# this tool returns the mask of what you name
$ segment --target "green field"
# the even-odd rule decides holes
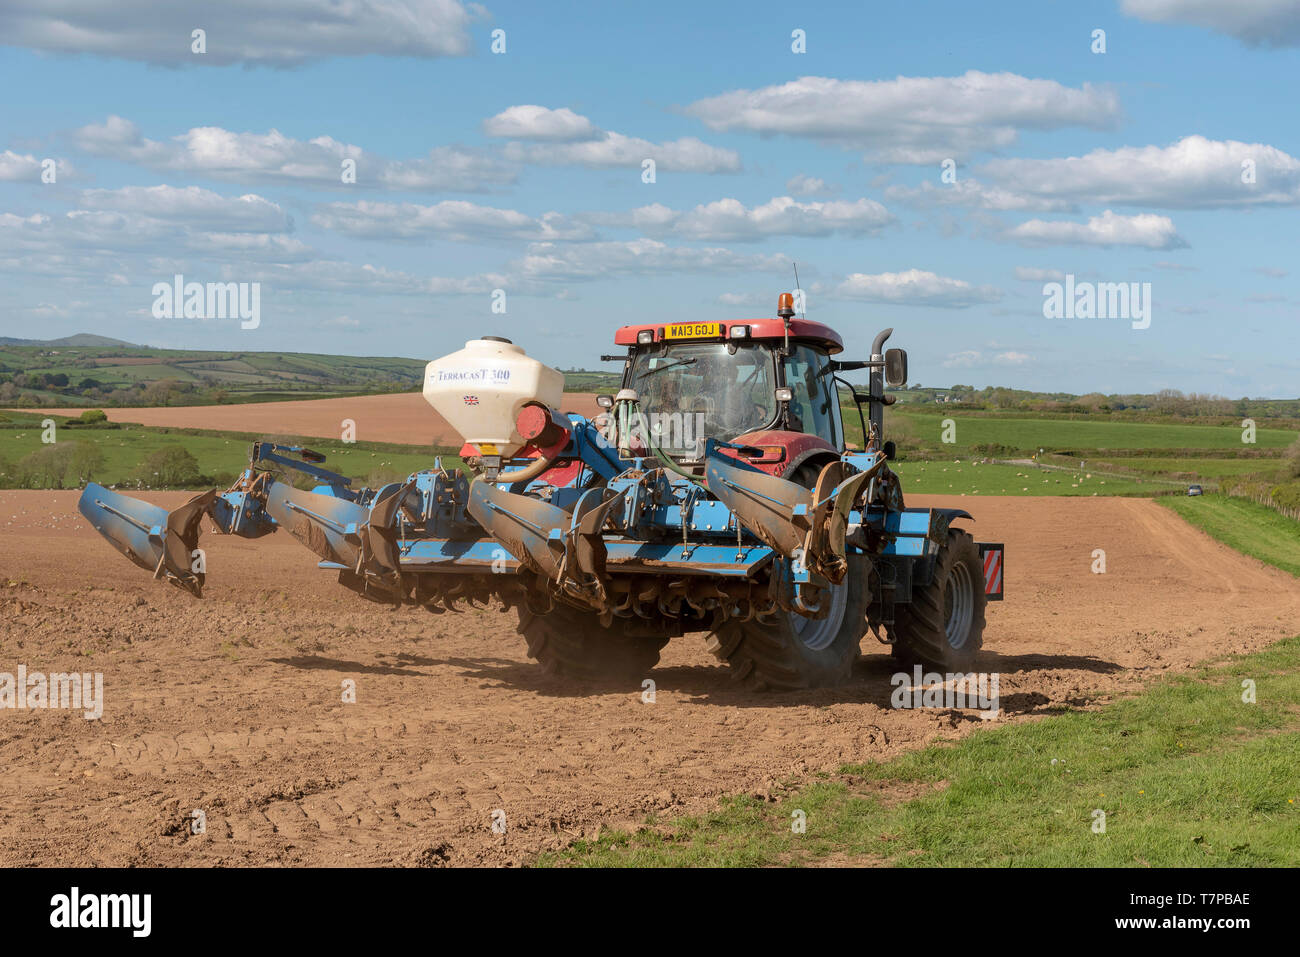
[[[1053,495],[1057,496],[1143,494],[1185,488],[1186,483],[1176,480],[1105,474],[1090,470],[1079,472],[1025,466],[981,463],[973,459],[957,460],[946,459],[926,461],[897,461],[891,465],[901,478],[904,494],[1004,495]]]
[[[104,455],[103,467],[92,478],[105,485],[132,483],[132,475],[151,453],[169,446],[182,445],[197,461],[202,474],[212,479],[211,485],[228,485],[247,464],[250,444],[263,437],[251,434],[155,428],[124,424],[119,428],[60,427],[55,437],[61,442],[91,441]],[[275,436],[276,441],[304,445],[328,456],[325,467],[355,479],[357,485],[392,480],[432,466],[438,453],[447,467],[459,467],[462,463],[451,451],[378,443],[345,444],[337,440],[308,437]],[[10,412],[6,426],[12,426],[14,421],[31,423],[23,427],[0,427],[0,487],[12,487],[8,475],[21,458],[43,447],[39,417],[20,417]]]
[[[611,371],[569,370],[564,371],[565,381],[564,389],[567,392],[616,394],[620,388],[622,375],[621,364],[610,362]]]
[[[992,417],[954,413],[959,443],[920,448],[920,429],[940,426],[940,417],[891,413],[885,432],[898,441],[900,453],[893,467],[902,479],[904,494],[983,495],[1153,495],[1184,490],[1189,483],[1200,483],[1213,491],[1220,479],[1280,473],[1285,446],[1295,441],[1296,433],[1282,429],[1261,429],[1258,444],[1249,448],[1256,458],[1233,458],[1240,447],[1239,429],[1171,423],[1124,423],[1000,416]],[[179,442],[190,450],[207,476],[233,476],[242,464],[245,446],[256,437],[194,430],[166,430],[131,426],[116,430],[71,430],[61,438],[89,438],[105,451],[107,481],[124,482],[134,466],[162,445]],[[410,446],[345,446],[320,440],[303,440],[301,444],[323,448],[340,467],[364,477],[377,467],[411,471],[431,462],[431,454]],[[15,422],[39,422],[42,413],[9,413],[10,422],[0,421],[0,462],[12,465],[39,446],[38,428],[12,429]],[[1027,458],[1046,431],[1078,441],[1051,443],[1049,453],[1034,464],[1008,464],[1007,459]],[[1084,448],[1080,442],[1105,440],[1133,454],[1113,454]],[[1140,441],[1157,450],[1188,448],[1187,456],[1141,454]],[[1052,453],[1069,445],[1072,454]]]
[[[1249,655],[1224,658],[1092,711],[1069,711],[1037,721],[990,728],[886,761],[847,766],[775,788],[771,802],[746,795],[726,799],[711,813],[663,821],[652,817],[636,830],[616,830],[539,858],[541,866],[785,866],[820,863],[936,867],[1015,866],[1181,867],[1194,866],[1300,866],[1300,782],[1294,773],[1300,746],[1300,636]],[[1253,556],[1300,576],[1300,524],[1247,500],[1209,497],[1159,500],[1199,527]],[[1243,700],[1246,679],[1254,683],[1254,701]],[[1098,810],[1104,813],[1104,831],[1096,831]],[[806,830],[795,833],[794,820],[802,820]]]
[[[1280,458],[1269,459],[1195,458],[1164,458],[1139,456],[1109,458],[1104,461],[1097,460],[1097,466],[1147,473],[1194,475],[1203,478],[1219,478],[1256,473],[1268,473],[1276,471],[1280,464]]]
[[[1064,419],[1032,415],[992,415],[955,411],[944,415],[888,410],[885,432],[900,448],[896,469],[904,478],[904,492],[970,494],[1148,494],[1171,491],[1196,482],[1213,489],[1220,480],[1249,475],[1269,476],[1280,472],[1286,449],[1298,440],[1300,434],[1288,428],[1257,429],[1255,444],[1242,444],[1242,430],[1235,425],[1103,421],[1101,417]],[[942,443],[945,419],[955,425],[955,443]],[[1039,459],[1035,465],[1002,464],[1009,460],[1029,459],[1031,455]]]
[[[1158,499],[1160,503],[1176,512],[1188,522],[1237,550],[1300,577],[1300,523],[1253,501],[1221,495],[1205,495],[1199,497]]]
[[[1090,420],[1037,418],[1024,415],[989,416],[954,413],[950,415],[913,413],[898,411],[892,414],[903,423],[905,432],[916,437],[923,447],[965,449],[988,445],[998,445],[1021,450],[1073,451],[1117,449],[1281,449],[1295,441],[1300,434],[1293,430],[1258,427],[1254,446],[1242,445],[1242,429],[1238,426],[1120,422]],[[941,440],[944,420],[949,418],[955,422],[955,444],[945,445]]]
[[[637,831],[616,831],[541,858],[541,865],[596,866],[761,866],[810,864],[829,859],[840,863],[938,867],[1067,866],[1130,867],[1300,865],[1300,784],[1294,774],[1300,729],[1300,637],[1182,678],[1168,679],[1139,695],[1091,712],[1079,712],[977,732],[957,742],[937,744],[886,763],[850,765],[788,790],[773,804],[750,797],[730,798],[711,814],[648,823]],[[1257,704],[1242,702],[1242,680],[1255,680]],[[806,833],[792,833],[796,811],[805,815]],[[1097,810],[1105,812],[1105,833],[1092,830]]]

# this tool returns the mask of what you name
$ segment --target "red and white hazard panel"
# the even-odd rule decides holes
[[[985,593],[989,601],[1001,601],[1004,596],[1004,544],[978,543],[983,570]]]

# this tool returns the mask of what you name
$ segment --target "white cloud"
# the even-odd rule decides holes
[[[965,207],[989,211],[1069,212],[1076,208],[1075,202],[1028,195],[1018,191],[985,184],[973,179],[964,179],[952,184],[940,185],[925,181],[915,187],[897,185],[889,187],[884,193],[887,199],[922,208]]]
[[[431,205],[361,201],[356,203],[333,203],[320,206],[311,218],[314,225],[360,238],[411,239],[434,236],[459,241],[586,239],[593,235],[589,226],[573,223],[559,213],[549,212],[536,218],[517,211],[483,206],[464,201],[446,201]]]
[[[944,366],[950,368],[969,368],[980,364],[982,357],[982,353],[976,350],[967,350],[951,354],[944,362]]]
[[[993,362],[1000,365],[1024,365],[1031,361],[1032,357],[1028,354],[1014,351],[1006,351],[994,355]]]
[[[344,189],[341,176],[343,160],[355,161],[357,187],[439,191],[481,191],[515,181],[515,171],[484,151],[457,147],[437,147],[426,158],[398,161],[388,160],[324,135],[305,142],[287,137],[275,130],[264,133],[234,132],[218,127],[195,127],[164,142],[143,137],[137,125],[119,116],[110,116],[104,123],[85,126],[74,132],[74,143],[85,152],[162,171],[189,173],[238,182],[310,182],[319,186]]]
[[[212,259],[254,260],[281,263],[307,261],[316,258],[316,251],[301,241],[284,235],[251,233],[196,232],[185,235],[185,248],[199,255]]]
[[[104,190],[91,192],[91,208],[75,209],[58,215],[36,214],[26,217],[0,213],[0,254],[9,270],[25,271],[33,261],[46,261],[40,272],[62,271],[67,275],[84,275],[87,270],[119,274],[130,272],[126,257],[155,257],[184,255],[219,262],[256,260],[271,263],[306,262],[317,255],[308,245],[278,230],[289,222],[275,206],[256,196],[248,209],[240,209],[242,199],[227,199],[210,194],[196,198],[184,189],[171,194]],[[207,218],[191,222],[182,212],[186,201],[209,207]],[[141,209],[131,208],[134,199]]]
[[[596,138],[576,142],[528,143],[512,141],[505,146],[504,155],[509,160],[537,165],[558,166],[580,166],[592,169],[630,167],[640,168],[644,160],[653,158],[657,170],[703,173],[735,172],[741,170],[741,159],[735,151],[711,146],[691,136],[669,142],[655,143],[614,132],[601,132]]]
[[[314,260],[309,262],[284,264],[246,263],[224,267],[221,278],[263,282],[277,289],[298,289],[370,295],[385,294],[419,296],[442,295],[487,295],[494,289],[508,287],[508,277],[502,274],[484,273],[460,277],[427,277],[369,264],[357,265],[346,261]],[[513,286],[509,286],[512,292],[520,292]]]
[[[587,118],[566,108],[552,109],[535,105],[515,105],[484,121],[484,132],[490,136],[510,139],[503,151],[508,159],[515,162],[550,166],[580,166],[593,169],[631,167],[640,168],[644,160],[653,159],[657,168],[671,171],[704,173],[735,172],[741,169],[740,156],[734,151],[711,146],[692,136],[669,142],[657,143],[598,128]]]
[[[539,242],[530,246],[524,256],[501,272],[487,272],[457,277],[423,276],[371,264],[359,265],[341,261],[316,260],[293,263],[244,262],[225,267],[222,277],[273,284],[276,289],[295,288],[343,293],[384,294],[417,296],[440,295],[486,295],[501,287],[513,295],[541,295],[575,298],[568,289],[556,290],[555,283],[593,281],[619,276],[689,271],[706,272],[768,271],[789,266],[785,256],[745,256],[726,249],[673,247],[646,238],[633,241],[566,245]]]
[[[39,157],[29,154],[19,154],[7,149],[0,156],[0,181],[42,183],[42,164],[45,158]],[[55,179],[65,179],[72,169],[62,159],[55,159]]]
[[[996,302],[1002,298],[1001,291],[991,286],[975,286],[966,281],[940,276],[928,271],[912,269],[902,272],[870,275],[859,273],[851,274],[829,293],[835,298],[903,305],[918,305],[948,308],[964,308],[983,303]]]
[[[760,272],[788,268],[789,259],[782,255],[745,255],[728,249],[670,246],[656,240],[645,238],[620,242],[614,241],[572,245],[557,245],[553,243],[537,243],[530,247],[526,255],[517,265],[517,273],[525,279],[548,280],[592,280],[618,275],[683,272],[751,271]]]
[[[1167,217],[1151,214],[1125,216],[1106,210],[1102,215],[1089,218],[1087,222],[1030,220],[1007,231],[1004,236],[1027,245],[1089,245],[1110,247],[1117,245],[1136,246],[1154,249],[1184,248],[1188,244],[1179,236],[1172,221]]]
[[[359,0],[343,4],[334,0],[294,0],[290,3],[269,4],[261,0],[188,0],[184,4],[163,0],[113,0],[110,13],[102,4],[86,0],[7,0],[0,8],[0,43],[59,53],[102,55],[171,66],[244,64],[292,65],[327,57],[377,55],[421,58],[468,55],[472,43],[467,29],[474,16],[459,0]],[[196,27],[206,30],[206,53],[193,54],[191,34]]]
[[[552,109],[535,105],[515,105],[484,121],[483,126],[486,135],[505,138],[565,142],[590,139],[600,134],[588,118],[575,113],[567,108]]]
[[[1066,275],[1063,271],[1054,269],[1016,266],[1014,271],[1016,279],[1023,281],[1037,282],[1064,281]]]
[[[25,310],[30,313],[35,317],[44,319],[49,318],[65,318],[71,314],[69,309],[55,304],[45,302],[41,302],[36,305]]]
[[[1234,37],[1250,45],[1277,47],[1300,45],[1300,4],[1293,0],[1122,0],[1121,9],[1127,15],[1154,22],[1192,24]]]
[[[821,178],[813,177],[801,173],[791,177],[786,184],[786,189],[792,196],[816,196],[833,194],[839,192],[840,187],[836,184],[830,184]]]
[[[649,233],[667,233],[683,214],[663,204],[655,203],[623,212],[593,212],[581,214],[584,220],[598,225],[636,229]]]
[[[770,296],[765,298],[754,292],[743,292],[741,293],[724,293],[718,296],[716,300],[718,304],[737,307],[748,306],[759,306],[765,303],[770,303]]]
[[[1098,129],[1113,128],[1121,113],[1115,93],[1086,84],[1075,90],[1051,80],[1032,79],[1006,72],[994,74],[971,71],[956,77],[899,77],[893,80],[861,81],[808,76],[779,85],[750,90],[737,90],[694,102],[685,110],[716,130],[735,130],[804,137],[869,153],[875,159],[891,162],[932,163],[959,154],[1002,148],[1014,144],[1021,129],[1045,130],[1076,126]]]
[[[180,188],[164,185],[148,187],[125,187],[117,189],[94,189],[81,191],[79,204],[83,209],[111,210],[193,225],[215,230],[264,232],[283,232],[292,229],[292,221],[279,205],[255,194],[227,197],[196,186]]]
[[[1005,366],[1019,366],[1024,365],[1032,361],[1032,357],[1028,354],[1014,351],[986,354],[979,350],[963,350],[949,355],[942,365],[948,368],[982,368],[990,365]]]
[[[1294,205],[1300,203],[1300,160],[1272,146],[1234,141],[1216,141],[1194,134],[1167,146],[1125,147],[1113,150],[1097,149],[1083,156],[1051,159],[1006,159],[989,161],[980,172],[1018,192],[1045,200],[1182,209],[1264,205]],[[1248,162],[1253,170],[1255,183],[1243,183],[1243,167]]]
[[[882,204],[865,198],[854,201],[801,202],[787,196],[774,198],[759,206],[748,207],[732,197],[700,205],[687,212],[680,212],[659,204],[637,208],[626,214],[589,214],[587,218],[596,223],[637,228],[651,235],[672,235],[686,239],[717,241],[755,241],[775,236],[873,235],[897,220]]]
[[[472,192],[485,192],[498,187],[515,183],[516,172],[487,151],[462,147],[440,146],[430,150],[426,158],[407,160],[378,160],[379,172],[375,182],[380,188],[394,190]],[[358,184],[370,185],[370,180],[362,175],[359,162]],[[334,179],[338,178],[336,168]]]

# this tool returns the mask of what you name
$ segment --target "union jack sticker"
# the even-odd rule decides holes
[[[464,395],[463,400],[464,404],[472,406],[479,404],[479,398],[475,395]]]
[[[981,557],[986,594],[988,601],[1002,601],[1004,596],[1003,569],[1004,544],[978,543],[979,552]]]

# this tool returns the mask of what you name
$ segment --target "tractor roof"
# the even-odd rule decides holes
[[[639,332],[653,331],[654,341],[720,341],[734,337],[731,330],[736,326],[748,327],[747,338],[767,340],[785,339],[785,322],[779,318],[758,318],[689,323],[656,323],[621,326],[615,333],[615,344],[625,346],[637,345]],[[828,326],[805,319],[793,318],[789,321],[789,335],[792,340],[810,341],[827,349],[833,355],[843,350],[843,342],[839,335]],[[670,328],[675,330],[688,326],[683,333],[668,335]]]

